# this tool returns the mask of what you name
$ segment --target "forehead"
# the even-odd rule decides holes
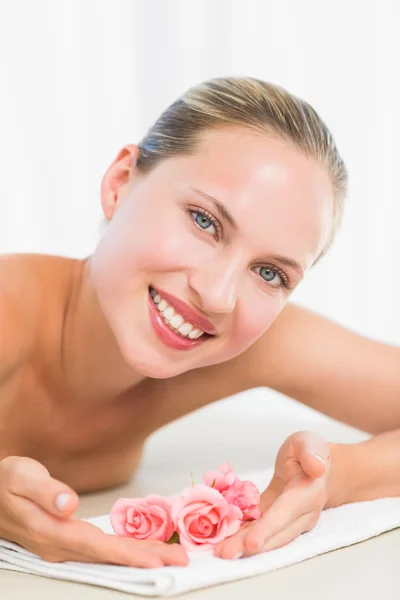
[[[201,136],[195,154],[176,158],[170,166],[175,169],[174,180],[180,189],[184,190],[186,185],[195,187],[224,203],[239,223],[240,231],[251,243],[254,251],[281,253],[300,261],[305,270],[312,264],[326,242],[332,226],[333,208],[333,198],[332,187],[328,173],[313,160],[305,156],[288,143],[264,134],[240,128],[233,128],[224,130],[212,130]]]

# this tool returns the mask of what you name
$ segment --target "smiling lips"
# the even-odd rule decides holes
[[[160,289],[156,290],[150,288],[153,294],[155,292],[154,298],[158,300],[158,303],[163,300],[165,301],[165,308],[163,304],[161,312],[165,311],[167,307],[172,308],[175,315],[179,315],[183,318],[183,322],[192,325],[193,328],[211,335],[216,335],[216,330],[212,323],[208,319],[201,315],[180,299]],[[172,317],[167,317],[169,321]]]
[[[160,290],[156,290],[150,287],[149,289],[150,309],[150,314],[153,325],[158,335],[164,343],[176,349],[188,349],[205,341],[215,333],[215,329],[211,322],[202,316],[198,314],[186,304],[172,295]]]

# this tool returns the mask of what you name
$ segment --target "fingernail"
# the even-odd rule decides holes
[[[56,497],[55,504],[58,510],[62,511],[65,507],[71,498],[72,497],[70,494],[66,493],[61,493]]]
[[[239,552],[235,554],[232,558],[232,560],[238,559],[242,557],[243,555],[243,553],[241,552]]]
[[[325,461],[319,454],[315,454],[314,456],[321,461],[324,465],[325,467],[326,465]]]

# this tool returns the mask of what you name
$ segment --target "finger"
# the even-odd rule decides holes
[[[100,529],[89,523],[76,520],[69,522],[62,537],[65,548],[69,547],[79,553],[87,556],[99,562],[107,562],[130,566],[154,567],[167,565],[186,566],[189,561],[188,555],[181,545],[169,545],[163,542],[154,540],[137,540],[133,538],[125,538],[114,535],[104,534]]]
[[[79,497],[74,490],[65,484],[51,477],[47,469],[37,461],[29,458],[22,457],[11,466],[7,473],[9,491],[13,494],[30,500],[48,512],[56,516],[67,517],[71,515],[76,509],[79,503]]]
[[[70,523],[75,523],[70,519],[65,519],[61,517],[55,517],[27,498],[7,493],[7,501],[2,504],[4,511],[12,530],[7,532],[7,539],[14,541],[30,551],[47,560],[51,557],[60,560],[80,560],[85,557],[76,549],[72,548],[65,535],[66,529]]]
[[[244,543],[244,539],[236,540],[230,540],[231,543],[224,546],[218,555],[222,558],[229,559],[247,557],[269,551],[283,546],[289,543],[298,537],[303,533],[313,528],[318,520],[320,513],[312,512],[303,515],[293,522],[289,526],[264,542],[259,543],[255,541],[249,545]]]
[[[220,558],[228,558],[226,559],[238,558],[242,556],[244,548],[243,545],[243,541],[245,534],[246,530],[252,526],[252,522],[247,522],[241,528],[239,532],[217,544],[214,549],[213,555]]]
[[[313,529],[318,521],[320,513],[318,513],[316,517],[315,513],[309,513],[301,516],[286,529],[281,531],[271,538],[270,538],[259,548],[258,553],[262,553],[273,550],[286,545],[300,536],[301,534]]]
[[[139,559],[144,561],[143,566],[187,566],[189,563],[189,558],[187,553],[182,546],[175,544],[169,545],[164,542],[149,540],[138,540],[131,538],[120,538],[117,536],[108,536],[109,550],[114,551],[116,556],[121,552],[126,561],[120,564],[132,565],[132,561]],[[107,548],[107,556],[109,555]],[[157,565],[153,561],[157,561]]]
[[[262,493],[260,496],[259,508],[262,514],[269,508],[270,508],[283,491],[284,485],[282,481],[274,473],[274,475],[268,486]]]
[[[289,489],[280,495],[275,502],[247,532],[243,540],[244,553],[252,553],[256,550],[268,539],[272,538],[282,530],[289,528],[292,523],[311,510],[322,509],[319,494],[319,490],[315,489],[315,480],[310,479],[297,482],[296,487]]]
[[[311,477],[316,478],[321,477],[327,473],[329,457],[329,447],[323,436],[315,432],[309,431],[296,433],[293,438],[293,442],[298,454],[300,463],[305,473]]]
[[[306,478],[296,482],[296,486],[281,494],[259,520],[249,523],[248,527],[241,529],[238,533],[218,544],[214,550],[214,555],[221,558],[230,558],[257,553],[265,540],[275,536],[282,530],[286,529],[299,518],[311,510],[321,509],[323,500],[319,490],[323,490],[323,486],[317,485],[316,481],[310,478]]]
[[[165,565],[186,566],[189,564],[189,558],[188,554],[184,548],[179,544],[173,544],[169,545],[162,542],[162,555]]]
[[[14,523],[14,531],[12,540],[44,559],[53,562],[75,561],[89,563],[117,564],[127,566],[149,568],[160,567],[166,565],[185,566],[189,563],[188,555],[182,547],[177,545],[168,545],[162,542],[150,540],[144,541],[104,534],[102,530],[91,523],[79,520],[59,518],[49,514],[31,501],[24,498],[15,496],[12,503],[8,504],[7,508]]]
[[[301,465],[305,473],[309,476],[314,478],[318,478],[323,476],[326,474],[327,466],[325,462],[321,456],[309,454],[307,451],[304,451],[300,458]]]

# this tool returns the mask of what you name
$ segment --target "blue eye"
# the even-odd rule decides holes
[[[218,220],[205,210],[195,207],[190,207],[188,211],[196,225],[201,229],[210,233],[216,240],[219,239],[221,232],[221,227],[219,224]],[[210,227],[214,228],[214,230],[210,230]]]
[[[216,241],[222,239],[222,228],[218,220],[209,212],[199,207],[191,206],[185,208],[190,215],[191,219],[196,225],[200,229],[212,234]],[[266,266],[264,265],[255,267],[262,279],[272,287],[278,289],[283,288],[289,290],[293,290],[290,277],[285,272],[274,266]],[[214,227],[214,232],[209,229],[210,227]]]
[[[277,275],[279,276],[274,270],[268,267],[261,267],[260,270],[260,274],[262,278],[269,282],[273,281]]]
[[[193,218],[198,226],[203,229],[207,229],[213,223],[206,216],[200,213],[193,212],[194,215],[197,215]]]
[[[274,287],[279,288],[283,287],[285,288],[289,288],[289,283],[283,274],[279,273],[276,269],[268,266],[259,266],[254,269],[259,269],[258,273],[259,273],[263,280],[270,284]]]

